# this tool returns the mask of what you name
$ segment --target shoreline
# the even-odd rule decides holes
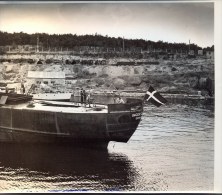
[[[92,65],[90,64],[92,60],[87,60],[82,56],[74,56],[75,58],[67,64],[66,59],[59,55],[57,56],[62,58],[59,61],[53,57],[49,59],[33,60],[29,62],[21,61],[0,62],[0,83],[7,83],[9,88],[11,87],[20,88],[20,83],[24,83],[26,90],[30,89],[32,85],[46,82],[47,86],[41,86],[42,90],[63,92],[70,92],[72,93],[75,88],[85,88],[86,90],[95,89],[98,93],[109,94],[112,89],[124,96],[137,97],[143,96],[150,85],[153,85],[156,90],[169,98],[179,99],[183,98],[202,99],[207,99],[206,97],[214,95],[214,74],[213,70],[214,66],[214,59],[188,59],[168,60],[158,59],[158,64],[151,64],[147,62],[152,59],[143,58],[141,59],[125,58],[110,58],[106,59],[106,63],[96,64],[94,60]],[[50,72],[50,77],[41,76],[43,72]],[[62,78],[57,78],[58,72],[64,75]],[[28,77],[30,71],[34,73],[32,77]],[[0,59],[4,56],[0,54]],[[94,59],[101,60],[96,58]]]
[[[183,99],[200,100],[213,100],[216,98],[213,96],[206,96],[195,94],[176,94],[166,93],[160,92],[163,97],[167,99]],[[145,96],[146,91],[142,92],[129,92],[119,91],[115,93],[108,92],[110,93],[104,92],[95,92],[91,94],[101,96],[103,95],[108,97],[111,96],[111,97],[115,95],[115,94],[127,98],[127,97],[132,98],[143,98],[144,94]]]

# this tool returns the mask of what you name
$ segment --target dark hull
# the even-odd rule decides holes
[[[140,121],[142,110],[133,111],[127,110],[123,111],[122,109],[116,111],[115,108],[110,108],[108,113],[71,113],[55,112],[24,109],[15,109],[12,107],[0,107],[0,142],[19,143],[37,143],[54,144],[89,145],[100,145],[106,147],[109,141],[127,142],[135,131]]]
[[[22,145],[32,145],[32,144],[44,146],[49,146],[54,145],[59,146],[57,145],[66,146],[71,146],[75,147],[77,146],[84,147],[103,148],[107,148],[109,141],[104,139],[78,139],[74,137],[67,136],[53,135],[29,132],[15,131],[11,132],[7,129],[1,128],[0,131],[0,138],[1,136],[0,142],[2,143],[6,143]]]

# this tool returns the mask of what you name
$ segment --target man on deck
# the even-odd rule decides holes
[[[83,104],[84,97],[83,94],[83,88],[81,88],[80,94],[81,100],[81,104]]]

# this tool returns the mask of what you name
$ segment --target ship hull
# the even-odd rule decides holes
[[[16,131],[12,131],[9,129],[4,128],[0,128],[0,143],[5,143],[21,145],[33,145],[31,144],[38,145],[43,145],[47,146],[52,145],[65,145],[69,146],[80,147],[107,148],[109,141],[110,140],[102,139],[77,139],[76,137],[72,136],[66,136],[47,134],[42,134],[38,132],[34,132]]]
[[[126,142],[128,141],[135,131],[140,121],[142,110],[138,110],[134,111],[121,109],[117,110],[109,108],[107,112],[95,112],[69,113],[58,111],[56,112],[44,110],[38,110],[34,108],[23,108],[23,109],[11,106],[4,107],[0,107],[0,142],[17,143],[29,143],[60,144],[83,145],[96,146],[100,145],[106,147],[109,141]],[[128,104],[126,108],[130,108]]]

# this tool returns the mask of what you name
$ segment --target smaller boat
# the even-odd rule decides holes
[[[38,94],[32,94],[34,100],[44,100],[59,101],[70,101],[70,100],[72,93],[42,93]]]
[[[33,96],[33,100],[40,100],[57,101],[70,101],[70,100],[72,93],[68,92],[59,92],[61,91],[51,92],[46,90],[45,92],[43,89],[43,91],[38,87],[34,84],[33,83],[28,91],[28,95],[29,94]],[[41,92],[38,91],[40,90]]]

